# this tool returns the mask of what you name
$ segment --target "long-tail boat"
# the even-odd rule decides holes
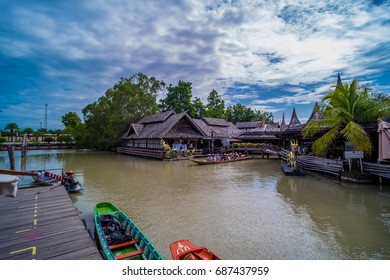
[[[135,225],[133,221],[120,210],[112,203],[108,202],[104,202],[96,204],[94,211],[95,233],[95,237],[97,240],[98,246],[101,251],[104,258],[108,260],[162,260],[163,258],[154,246],[139,228]]]
[[[199,247],[195,245],[188,240],[178,240],[176,241],[171,243],[169,247],[170,247],[171,254],[173,259],[176,260],[222,260],[219,256],[212,252],[207,248],[203,246]]]
[[[244,156],[243,156],[232,159],[210,160],[209,161],[207,157],[197,158],[195,158],[191,157],[190,159],[191,161],[200,165],[218,164],[225,163],[240,161],[245,160],[251,159],[254,157],[250,155],[246,155]]]
[[[31,176],[34,180],[33,185],[50,186],[57,185],[64,185],[65,189],[69,192],[79,192],[83,190],[82,186],[79,181],[75,181],[71,184],[69,184],[64,180],[64,176],[55,173],[48,170],[23,171],[10,170],[4,169],[0,169],[0,174],[3,174],[19,176]],[[58,168],[54,170],[59,170]]]

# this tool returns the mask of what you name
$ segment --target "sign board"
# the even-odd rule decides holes
[[[364,156],[362,151],[345,151],[344,154],[345,159],[362,159]]]

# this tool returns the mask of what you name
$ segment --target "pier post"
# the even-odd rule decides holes
[[[25,134],[23,137],[23,139],[21,149],[21,157],[24,158],[26,156],[27,152],[27,147],[28,143],[27,139],[27,135]]]
[[[10,168],[11,170],[15,170],[15,161],[14,150],[14,146],[12,145],[8,145],[10,146],[7,146],[8,153],[10,161]]]

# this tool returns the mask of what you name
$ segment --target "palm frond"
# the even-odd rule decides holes
[[[341,133],[346,140],[350,142],[353,146],[355,150],[364,152],[364,154],[369,155],[371,152],[372,148],[372,144],[368,134],[367,133],[361,125],[355,122],[351,121],[347,123],[347,125],[341,131]]]
[[[340,134],[338,127],[334,127],[322,136],[315,141],[313,145],[313,152],[317,155],[323,155],[328,146],[335,141]]]

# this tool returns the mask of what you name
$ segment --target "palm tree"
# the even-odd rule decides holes
[[[10,130],[11,136],[11,142],[13,142],[13,135],[14,131],[19,129],[18,125],[15,123],[8,123],[5,127],[4,129],[6,130]]]
[[[32,128],[28,127],[29,128],[25,128],[23,131],[23,133],[27,134],[28,140],[30,140],[30,137],[32,133],[33,135],[34,131]]]
[[[328,130],[313,143],[313,152],[318,155],[323,154],[329,145],[333,143],[338,139],[342,139],[351,143],[355,150],[363,151],[368,156],[371,152],[372,146],[371,139],[361,124],[363,121],[374,120],[389,113],[389,107],[388,98],[384,98],[385,102],[380,102],[373,97],[371,89],[359,85],[358,81],[355,79],[349,84],[338,83],[334,90],[325,95],[322,100],[324,108],[322,112],[326,119],[319,120],[313,120],[308,123],[303,130],[303,135],[305,138],[312,137],[322,130]]]

